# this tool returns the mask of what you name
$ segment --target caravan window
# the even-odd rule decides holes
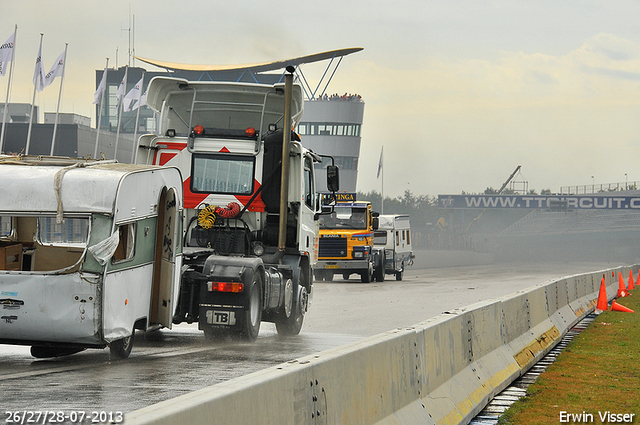
[[[48,244],[53,245],[86,245],[88,239],[89,221],[87,218],[65,218],[62,223],[57,223],[56,217],[38,217],[38,227],[37,236],[38,242],[44,245]]]
[[[225,154],[203,155],[194,154],[193,158],[191,178],[191,188],[192,192],[208,193],[225,193],[232,194],[249,195],[253,193],[254,173],[254,156],[227,155]]]
[[[0,216],[0,237],[8,237],[12,236],[13,232],[13,228],[12,217],[10,216]]]
[[[129,223],[118,226],[119,238],[119,242],[115,252],[112,258],[112,262],[114,263],[131,260],[135,254],[135,245],[136,223]]]
[[[383,230],[384,231],[375,231],[374,234],[374,245],[381,245],[383,246],[387,244],[387,232]]]

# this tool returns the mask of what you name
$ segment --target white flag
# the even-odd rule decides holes
[[[44,87],[49,86],[57,77],[62,75],[64,71],[65,55],[65,51],[61,54],[53,65],[49,72],[45,75],[44,80]]]
[[[0,76],[4,76],[7,70],[12,59],[12,55],[14,46],[14,41],[15,33],[13,33],[5,43],[0,46]]]
[[[139,107],[139,102],[141,98],[141,90],[143,82],[143,76],[134,86],[124,97],[124,102],[123,106],[125,113],[136,109]]]
[[[35,67],[33,78],[33,83],[37,91],[40,92],[44,89],[45,85],[45,78],[44,71],[42,65],[42,57],[41,53],[42,47],[42,40],[41,40],[38,54]]]
[[[379,178],[383,167],[383,148],[382,146],[381,151],[377,172],[377,178]]]
[[[126,83],[128,67],[127,69],[126,67],[124,76],[119,86],[118,87],[116,94],[116,110],[120,107],[120,103],[124,95],[126,88]]]
[[[103,93],[105,89],[106,86],[106,82],[107,68],[105,68],[101,80],[97,89],[95,93],[94,94],[94,100],[93,104],[99,104]]]

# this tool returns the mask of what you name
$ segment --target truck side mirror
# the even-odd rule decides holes
[[[327,189],[331,192],[335,192],[339,191],[339,170],[337,166],[333,165],[327,165]]]
[[[379,227],[379,219],[378,217],[374,217],[372,221],[372,226],[374,231],[378,229]]]

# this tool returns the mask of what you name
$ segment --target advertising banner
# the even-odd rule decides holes
[[[591,195],[438,195],[438,207],[443,208],[513,208],[536,209],[567,210],[583,209],[590,210],[616,210],[623,209],[640,210],[640,196],[623,196],[595,194]]]

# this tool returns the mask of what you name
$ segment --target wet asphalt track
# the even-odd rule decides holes
[[[598,270],[619,265],[611,263],[504,264],[420,270],[408,269],[403,280],[399,282],[389,275],[384,282],[363,284],[354,278],[348,281],[336,278],[333,282],[315,282],[312,303],[300,336],[285,339],[278,337],[272,324],[264,323],[258,339],[254,344],[228,340],[211,343],[197,329],[197,325],[180,325],[171,330],[164,330],[150,340],[141,332],[136,333],[132,355],[126,360],[111,360],[108,350],[89,350],[70,356],[44,360],[31,357],[28,347],[0,345],[0,424],[7,423],[8,411],[48,410],[96,412],[128,412],[211,385],[395,328],[407,327],[446,311],[505,295],[550,280],[574,274]]]

